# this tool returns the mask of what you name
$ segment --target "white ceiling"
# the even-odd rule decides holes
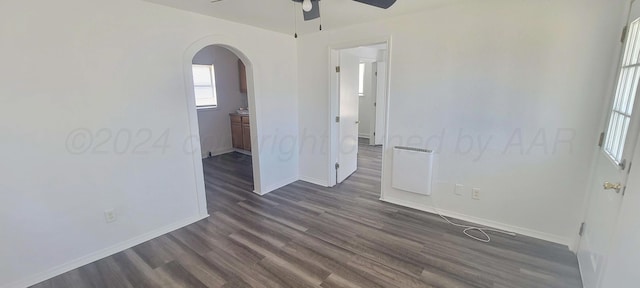
[[[294,30],[294,3],[290,0],[224,0],[220,2],[213,3],[209,0],[144,0],[151,2],[215,17],[259,27],[284,33],[293,34]],[[321,10],[323,29],[331,29],[407,14],[442,6],[459,1],[453,0],[399,0],[390,8],[386,10],[356,2],[352,0],[321,0]],[[320,22],[318,19],[306,22],[302,20],[301,3],[296,3],[295,14],[298,20],[298,34],[306,34],[318,31]]]

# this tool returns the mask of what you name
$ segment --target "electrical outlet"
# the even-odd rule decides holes
[[[460,184],[455,184],[454,193],[456,195],[461,196],[463,193],[464,185]]]
[[[478,188],[473,188],[472,191],[472,198],[475,200],[480,200],[480,189]]]
[[[113,209],[109,209],[111,210],[105,210],[104,212],[105,222],[107,223],[111,223],[116,221],[117,220],[117,216],[115,210]]]

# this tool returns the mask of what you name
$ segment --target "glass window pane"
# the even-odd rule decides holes
[[[211,65],[193,65],[192,67],[194,83],[194,90],[196,106],[217,106],[217,102],[215,84],[214,67]]]
[[[210,66],[200,65],[193,65],[193,73],[194,85],[201,86],[211,86],[212,84],[212,80]]]
[[[625,50],[622,65],[626,66],[630,65],[631,60],[631,56],[636,39],[636,38],[632,36],[635,34],[635,30],[637,29],[637,25],[631,25],[628,32],[627,37],[627,42],[625,46]]]
[[[624,84],[625,74],[627,73],[627,69],[625,69],[623,68],[620,72],[619,78],[618,80],[617,87],[615,93],[616,93],[614,99],[613,108],[614,110],[618,108],[616,107],[619,107],[620,98],[619,96],[623,88]]]
[[[618,157],[618,153],[621,147],[620,146],[620,141],[622,128],[624,120],[622,115],[615,112],[613,113],[616,114],[616,120],[614,130],[614,135],[612,151],[611,150],[613,157],[614,155],[615,160],[619,161]]]
[[[626,68],[625,71],[624,88],[619,95],[617,95],[619,99],[618,101],[618,105],[615,109],[618,111],[622,112],[624,109],[625,105],[628,101],[628,98],[631,92],[632,88],[634,72],[634,68]]]
[[[612,124],[609,131],[610,135],[611,135],[610,139],[609,150],[608,150],[612,156],[616,156],[613,154],[615,154],[616,140],[619,136],[617,133],[618,121],[619,120],[617,112],[613,112],[612,117]]]
[[[619,83],[619,88],[616,92],[613,109],[617,111],[620,111],[622,99],[623,95],[625,94],[628,87],[627,82],[629,72],[629,68],[623,68],[620,74]]]
[[[628,115],[632,115],[634,111],[635,99],[636,101],[635,93],[634,96],[630,97],[630,101],[627,108],[625,112]],[[637,85],[638,80],[636,78],[636,87]],[[637,74],[640,74],[640,70],[639,73]],[[637,91],[636,92],[637,94]]]
[[[209,98],[205,99],[202,99],[197,102],[197,106],[199,107],[208,106],[217,106],[213,98]]]
[[[618,152],[617,158],[616,160],[620,163],[623,159],[622,160],[623,154],[623,148],[626,142],[627,134],[629,127],[631,118],[629,117],[624,116],[624,123],[622,127],[622,132],[621,136],[620,145]]]
[[[615,109],[620,112],[625,112],[630,97],[635,90],[633,86],[636,68],[632,67],[624,69],[625,75],[624,84],[624,88],[618,96],[617,94],[617,105]]]
[[[605,151],[609,152],[612,151],[612,146],[613,141],[612,140],[614,136],[615,136],[613,132],[613,128],[615,124],[615,113],[612,113],[609,121],[609,125],[607,130],[605,145]]]
[[[214,98],[213,98],[211,93],[211,89],[205,89],[196,89],[196,106],[215,106],[216,104]]]
[[[634,67],[634,75],[633,82],[631,86],[632,88],[623,106],[622,112],[628,115],[631,115],[633,110],[633,106],[635,101],[640,75],[640,68],[638,67]]]
[[[637,64],[638,62],[638,57],[640,53],[640,44],[638,40],[638,36],[640,32],[638,19],[631,24],[631,33],[627,36],[630,38],[628,47],[630,47],[631,53],[631,58],[629,62],[630,65]]]
[[[211,87],[197,87],[194,89],[196,102],[196,106],[208,106],[215,105]]]
[[[195,87],[194,90],[196,99],[203,99],[212,98],[212,91],[211,87]]]

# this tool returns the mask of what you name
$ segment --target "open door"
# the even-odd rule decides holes
[[[612,235],[614,235],[619,213],[623,199],[630,168],[638,132],[638,101],[635,101],[640,77],[640,4],[636,0],[632,5],[628,33],[626,40],[617,87],[608,122],[592,178],[589,205],[582,232],[582,236],[578,250],[578,258],[585,288],[599,288],[611,246]]]
[[[612,249],[609,253],[606,267],[600,287],[633,287],[640,282],[640,274],[637,270],[637,265],[640,261],[640,249],[637,247],[640,242],[640,223],[638,220],[640,216],[640,170],[636,167],[630,171],[627,189],[621,209],[617,225],[617,232],[613,236]],[[635,150],[633,163],[640,163],[640,141],[637,142]]]
[[[340,51],[339,60],[339,122],[339,146],[338,157],[337,182],[341,183],[357,170],[358,136],[358,129],[359,97],[358,93],[359,79],[359,57],[346,51]]]
[[[386,82],[387,76],[387,65],[385,61],[380,61],[375,64],[377,77],[376,86],[375,114],[374,131],[374,138],[373,145],[383,145],[384,137],[386,132],[385,129],[386,106],[387,88]]]

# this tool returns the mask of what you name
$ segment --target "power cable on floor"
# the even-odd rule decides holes
[[[492,240],[488,232],[494,232],[516,237],[517,235],[516,233],[508,231],[490,228],[486,227],[482,227],[472,226],[454,223],[441,213],[436,207],[436,203],[432,196],[430,196],[433,206],[433,210],[443,219],[448,223],[453,226],[457,227],[464,228],[463,233],[470,238],[484,243],[488,243]],[[478,231],[486,237],[484,238],[477,237],[469,233],[471,231]]]

